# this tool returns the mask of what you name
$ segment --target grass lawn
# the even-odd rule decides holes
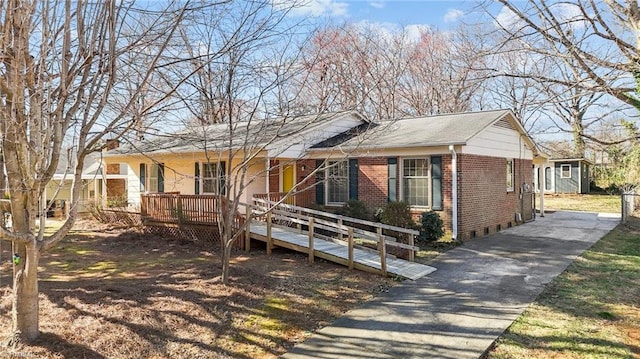
[[[76,228],[69,236],[42,257],[40,272],[40,328],[43,335],[32,345],[21,345],[14,349],[0,347],[0,358],[276,358],[319,328],[331,323],[336,317],[370,299],[393,284],[394,280],[354,270],[317,259],[315,264],[309,264],[305,255],[277,249],[269,257],[257,244],[250,253],[235,252],[231,272],[233,284],[226,286],[219,283],[220,265],[217,248],[211,244],[163,239],[127,231],[107,231],[96,224],[86,223],[84,228]],[[10,246],[3,242],[0,290],[0,341],[7,341],[11,326],[10,260]]]
[[[530,307],[523,313],[497,341],[492,349],[485,355],[484,359],[521,358],[640,358],[640,231],[618,226],[579,258],[562,274],[552,282]]]
[[[618,195],[592,194],[545,194],[544,201],[545,209],[554,210],[562,210],[581,211],[596,212],[619,213],[621,212],[621,197]]]

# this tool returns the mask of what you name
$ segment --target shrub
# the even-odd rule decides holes
[[[384,212],[384,208],[380,207],[376,207],[374,210],[373,217],[373,221],[381,223],[382,221],[382,213]]]
[[[412,217],[409,204],[405,202],[399,201],[401,202],[389,202],[380,214],[380,220],[382,223],[394,226],[406,228],[415,228],[415,223]]]
[[[422,214],[421,219],[420,234],[418,239],[424,241],[435,241],[441,238],[444,234],[444,224],[438,213],[434,211],[427,211]]]
[[[364,202],[360,201],[356,199],[349,199],[341,209],[339,214],[349,217],[367,220],[371,220],[371,213],[364,203]]]

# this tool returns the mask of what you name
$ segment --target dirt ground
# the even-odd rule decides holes
[[[132,231],[112,230],[90,221],[82,221],[66,239],[42,257],[40,273],[40,327],[42,334],[35,344],[12,349],[0,347],[1,358],[275,358],[346,311],[370,299],[393,284],[392,280],[346,268],[316,259],[316,263],[308,264],[306,256],[278,248],[269,257],[257,243],[250,253],[235,252],[232,266],[232,285],[226,286],[219,283],[220,267],[219,256],[212,244],[157,238]],[[11,251],[5,244],[2,252],[0,286],[0,341],[7,342],[11,325],[10,311]]]

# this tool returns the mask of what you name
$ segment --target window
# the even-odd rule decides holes
[[[403,200],[412,206],[429,206],[429,159],[403,159]]]
[[[147,170],[147,166],[145,163],[141,163],[139,168],[140,176],[140,188],[139,188],[141,193],[146,192],[147,185],[146,180],[147,182],[147,176],[146,174]]]
[[[544,168],[545,174],[545,190],[550,191],[552,190],[552,179],[553,181],[552,174],[552,168],[550,167],[546,167]]]
[[[140,163],[139,170],[139,174],[140,184],[139,188],[141,193],[145,192],[156,193],[160,192],[164,192],[164,163],[154,163],[150,165],[144,163]]]
[[[217,163],[202,163],[202,192],[205,194],[220,194],[220,178],[222,174],[218,169]]]
[[[571,178],[571,165],[569,164],[565,164],[561,165],[561,178]]]
[[[149,192],[164,192],[164,163],[153,163],[150,167],[149,180],[149,184],[148,188]]]
[[[349,170],[348,161],[344,160],[345,161],[332,161],[328,162],[326,187],[327,199],[327,204],[342,204],[348,201],[349,197]]]
[[[508,159],[506,165],[506,176],[507,192],[511,192],[514,191],[514,163],[513,159]]]

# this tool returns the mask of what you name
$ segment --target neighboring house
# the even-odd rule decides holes
[[[239,125],[234,133],[231,148],[235,155],[231,164],[227,163],[229,142],[227,125],[215,125],[108,151],[103,156],[109,165],[127,166],[127,193],[129,203],[136,205],[144,192],[179,192],[183,194],[219,194],[225,179],[221,174],[230,166],[235,174],[242,167],[247,170],[244,181],[236,180],[232,192],[245,185],[243,201],[249,202],[253,196],[286,192],[293,188],[303,192],[295,196],[296,205],[341,206],[350,199],[359,199],[371,208],[382,207],[389,201],[407,201],[416,213],[431,210],[438,211],[455,238],[465,239],[492,233],[533,217],[533,158],[538,155],[535,145],[510,110],[500,110],[422,117],[372,123],[356,112],[347,112],[260,121],[248,126]],[[243,164],[240,154],[251,154]]]
[[[101,153],[93,153],[86,156],[81,177],[83,184],[81,196],[78,202],[80,213],[88,212],[93,203],[107,201],[103,194],[107,192],[112,196],[126,198],[125,182],[127,166],[112,165],[107,167],[106,174],[103,170]],[[45,197],[50,205],[51,210],[55,212],[59,215],[68,210],[67,206],[73,201],[71,188],[75,169],[75,160],[69,161],[70,157],[66,154],[61,154],[58,166],[52,179],[45,188]],[[108,146],[117,147],[117,142],[113,142]]]
[[[591,179],[590,174],[592,162],[583,158],[563,158],[561,159],[551,159],[544,165],[540,168],[536,168],[537,173],[536,184],[536,189],[539,191],[542,180],[542,168],[544,168],[544,187],[546,193],[567,193],[582,194],[589,193],[590,189],[590,183]]]

